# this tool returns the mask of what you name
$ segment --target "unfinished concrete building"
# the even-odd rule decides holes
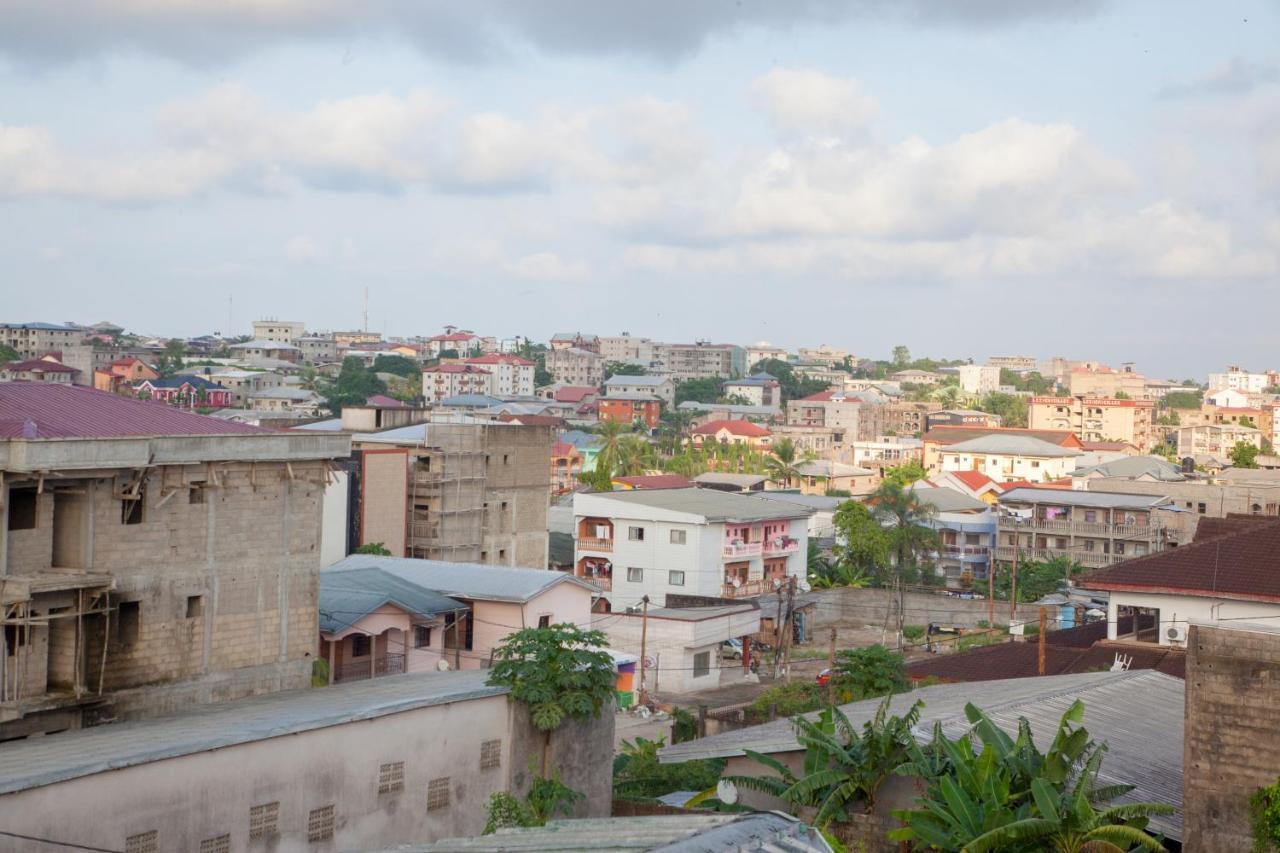
[[[322,498],[331,460],[349,453],[347,436],[273,432],[84,388],[18,382],[0,385],[0,605],[5,629],[0,637],[0,741],[308,684],[315,642]]]
[[[546,520],[550,491],[549,461],[554,440],[552,427],[496,422],[471,421],[455,423],[436,422],[353,436],[353,445],[361,462],[359,492],[355,504],[359,519],[360,543],[380,543],[395,556],[545,569],[549,536]]]

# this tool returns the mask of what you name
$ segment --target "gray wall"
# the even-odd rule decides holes
[[[552,734],[548,756],[548,775],[554,770],[560,771],[562,781],[569,787],[586,795],[587,799],[575,809],[574,818],[610,816],[612,801],[612,764],[614,756],[614,711],[611,703],[602,709],[599,719],[567,722]],[[510,763],[511,791],[521,796],[527,793],[531,781],[530,766],[536,774],[541,764],[545,735],[531,724],[527,707],[518,703],[512,703],[512,745]]]
[[[872,589],[839,588],[811,593],[819,598],[810,621],[810,635],[822,639],[813,631],[833,625],[883,625],[892,600],[892,592],[887,589]],[[978,627],[978,622],[988,618],[988,606],[986,600],[968,600],[942,595],[908,592],[905,597],[906,614],[905,625],[926,625],[931,622],[970,628]],[[996,600],[995,605],[995,617],[997,624],[1009,624],[1009,602]],[[1039,606],[1020,604],[1017,612],[1021,620],[1038,620]]]

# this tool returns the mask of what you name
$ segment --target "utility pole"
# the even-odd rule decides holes
[[[1045,606],[1040,606],[1039,611],[1038,657],[1038,674],[1042,676],[1046,675],[1046,632],[1047,610]]]
[[[789,651],[794,630],[793,622],[794,616],[794,596],[796,584],[796,578],[792,576],[788,578],[787,591],[787,608],[785,622],[785,631],[782,639],[784,683],[791,683],[791,673],[789,665]]]
[[[783,590],[780,584],[777,590],[778,600],[777,615],[775,621],[775,635],[773,671],[773,678],[777,678],[782,647],[783,605]]]
[[[993,556],[988,563],[988,625],[988,629],[994,629],[994,576],[996,569],[996,562]]]
[[[1012,567],[1010,598],[1010,623],[1014,622],[1016,615],[1017,593],[1017,575],[1018,559],[1020,548],[1020,542],[1015,545]],[[1015,538],[1020,540],[1020,536]]]
[[[639,706],[647,705],[646,672],[647,609],[649,602],[649,598],[646,594],[642,599],[642,620],[640,662]]]
[[[827,685],[828,701],[829,705],[834,704],[834,673],[837,635],[837,629],[831,626],[829,636],[828,669],[829,676]]]

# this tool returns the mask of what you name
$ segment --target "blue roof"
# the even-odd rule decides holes
[[[566,430],[560,436],[560,441],[571,444],[576,448],[580,449],[593,449],[601,445],[604,440],[598,435],[580,430]]]
[[[1,324],[6,327],[48,331],[71,331],[69,332],[81,331],[76,327],[67,325],[46,323],[47,322],[28,322],[24,323],[15,323]]]
[[[419,618],[430,619],[445,613],[467,609],[465,604],[374,567],[357,567],[339,571],[325,572],[320,575],[319,624],[321,632],[329,634],[339,633],[387,604],[392,604]]]

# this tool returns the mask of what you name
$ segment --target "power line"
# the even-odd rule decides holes
[[[68,842],[62,842],[46,838],[8,831],[0,830],[0,835],[11,837],[27,841],[31,841],[65,848],[89,851],[95,851],[95,853],[122,853],[118,849],[97,847]]]

